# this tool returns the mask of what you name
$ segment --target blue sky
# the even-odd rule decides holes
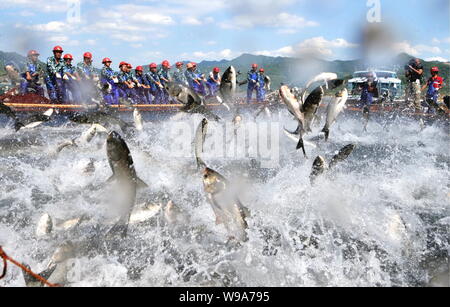
[[[191,60],[195,61],[229,59],[236,57],[245,52],[275,56],[299,56],[312,55],[326,59],[352,59],[361,57],[364,43],[361,39],[362,32],[369,24],[366,16],[371,7],[367,5],[368,0],[183,0],[137,0],[125,1],[81,0],[79,19],[72,20],[66,16],[75,16],[68,8],[68,3],[78,0],[9,0],[0,2],[0,51],[15,51],[23,54],[30,49],[36,49],[46,58],[54,45],[60,44],[79,61],[84,51],[93,52],[97,67],[103,57],[111,57],[116,64],[123,60],[135,64],[147,64],[167,59],[173,62],[177,60]],[[405,52],[422,58],[448,61],[450,57],[450,47],[449,0],[380,0],[382,26],[389,42],[389,49],[393,52]]]

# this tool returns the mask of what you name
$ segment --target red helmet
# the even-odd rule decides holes
[[[197,67],[197,63],[193,62],[192,61],[192,66],[195,67]]]
[[[157,64],[156,63],[152,63],[149,65],[150,69],[155,68],[157,68]]]
[[[183,66],[183,62],[177,62],[176,64],[176,68],[177,67]]]
[[[104,64],[108,62],[111,63],[112,62],[110,58],[105,58],[102,60],[102,64]]]
[[[258,71],[263,72],[264,72],[266,71],[262,68]]]
[[[64,52],[62,47],[60,46],[56,46],[53,48],[53,52]]]
[[[432,74],[434,72],[439,72],[439,68],[437,67],[432,67],[431,70]]]
[[[93,59],[92,58],[92,54],[89,52],[85,52],[83,56],[85,58]]]
[[[216,66],[213,70],[214,73],[219,73],[220,71],[221,70],[217,67]]]
[[[137,66],[135,70],[137,71],[141,71],[142,72],[143,71],[143,67],[141,66]]]
[[[252,64],[252,68],[258,68],[258,65],[256,64]]]
[[[37,56],[41,55],[35,50],[32,50],[28,52],[28,57],[35,55]]]
[[[65,60],[69,59],[72,60],[73,60],[73,56],[70,54],[65,54],[63,58]]]
[[[165,60],[164,60],[161,65],[164,67],[169,68],[170,66],[170,65],[169,61]]]
[[[134,67],[130,64],[128,63],[127,62],[127,67],[131,69],[132,68]]]
[[[119,63],[119,67],[120,69],[123,65],[127,65],[129,64],[123,61]]]

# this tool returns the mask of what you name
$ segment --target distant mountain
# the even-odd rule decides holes
[[[273,85],[277,87],[282,83],[284,84],[299,85],[303,83],[312,76],[318,73],[326,71],[337,73],[339,77],[349,79],[355,71],[368,69],[366,65],[362,60],[356,60],[342,61],[338,60],[332,61],[326,61],[318,59],[307,59],[283,57],[272,57],[259,55],[243,54],[241,56],[229,61],[225,60],[219,61],[204,61],[198,64],[200,70],[205,73],[210,71],[214,67],[219,67],[222,71],[232,64],[241,74],[240,79],[246,78],[246,73],[250,68],[252,63],[256,63],[261,67],[265,68],[266,73],[271,77]],[[404,74],[404,67],[413,57],[407,54],[401,53],[394,60],[395,66],[387,67],[383,69],[395,70],[401,79]],[[434,62],[429,62],[422,60],[427,77],[431,67],[436,66],[440,68],[442,76],[450,76],[450,63]]]

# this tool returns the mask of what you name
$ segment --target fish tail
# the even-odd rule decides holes
[[[306,152],[303,139],[301,136],[300,138],[296,148],[297,150],[301,148],[306,159],[307,158],[308,158],[306,154]]]

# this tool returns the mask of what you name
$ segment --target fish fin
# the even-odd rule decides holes
[[[322,131],[324,133],[325,137],[325,141],[328,141],[329,135],[329,129],[324,128]]]
[[[296,148],[298,151],[298,149],[302,149],[303,153],[306,159],[307,158],[308,158],[306,154],[305,146],[304,145],[303,138],[301,137],[300,136],[299,141]]]
[[[44,286],[39,280],[23,271],[22,271],[26,286],[27,287],[42,287]],[[56,265],[52,265],[47,269],[37,274],[47,280],[49,279],[55,270],[57,266]],[[26,264],[23,264],[26,268],[30,270],[30,266]]]
[[[144,189],[149,187],[147,183],[146,183],[141,179],[138,177],[136,179],[137,187],[140,189]]]
[[[22,123],[18,121],[16,121],[14,125],[14,127],[16,132],[20,130],[20,129],[25,127],[26,126]]]

